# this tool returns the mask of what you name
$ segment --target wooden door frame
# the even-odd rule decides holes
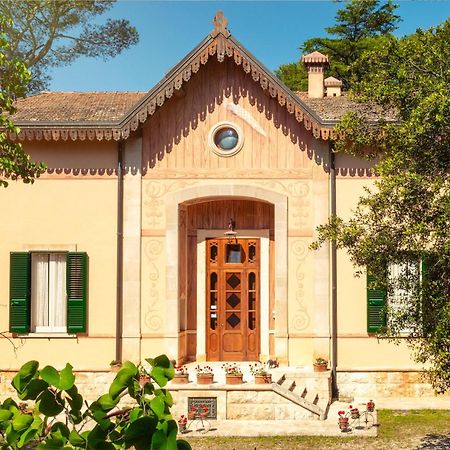
[[[238,230],[238,238],[260,239],[260,340],[260,352],[259,359],[262,361],[269,359],[269,299],[270,291],[269,287],[270,279],[270,272],[269,268],[270,262],[269,248],[270,242],[270,235],[268,229],[260,230]],[[224,237],[224,230],[199,230],[197,232],[197,348],[196,361],[206,361],[206,253],[206,240],[211,238]]]

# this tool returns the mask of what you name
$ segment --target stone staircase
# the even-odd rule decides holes
[[[249,370],[248,364],[239,364],[244,376],[244,384],[231,385],[225,384],[225,376],[220,363],[207,363],[214,371],[214,383],[210,385],[200,385],[196,384],[195,363],[189,363],[185,365],[188,370],[190,383],[183,385],[171,384],[169,388],[175,400],[173,410],[174,416],[186,414],[188,397],[213,397],[217,399],[217,420],[224,420],[314,420],[322,421],[326,419],[331,399],[331,372],[315,373],[309,367],[295,366],[285,366],[269,369],[273,382],[269,384],[254,384],[254,379]]]
[[[276,383],[272,383],[272,387],[273,391],[294,403],[304,408],[314,414],[317,415],[320,420],[326,420],[330,402],[329,396],[320,398],[319,393],[312,391],[312,392],[305,386],[298,388],[296,380],[288,380],[285,374],[283,374]]]

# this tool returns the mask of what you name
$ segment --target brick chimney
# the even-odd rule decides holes
[[[342,81],[331,76],[324,80],[324,84],[326,91],[326,96],[328,97],[332,97],[341,96]]]
[[[328,56],[324,55],[317,51],[315,51],[307,55],[302,55],[302,62],[306,67],[308,71],[308,97],[313,98],[320,98],[324,97],[324,69],[329,66]]]

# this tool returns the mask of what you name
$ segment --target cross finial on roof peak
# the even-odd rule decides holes
[[[218,11],[214,17],[213,19],[214,29],[212,33],[212,35],[214,38],[217,34],[222,33],[225,37],[229,37],[231,35],[230,34],[227,28],[228,22],[228,21],[223,12],[224,11]]]

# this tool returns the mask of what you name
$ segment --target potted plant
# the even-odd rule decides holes
[[[327,369],[328,361],[325,359],[321,357],[318,357],[313,364],[314,370],[316,372],[325,372]]]
[[[187,423],[188,419],[186,416],[182,415],[181,416],[178,420],[178,424],[179,432],[182,433],[186,433],[187,429]]]
[[[208,366],[203,366],[197,365],[195,368],[197,379],[197,384],[212,384],[214,380],[214,375],[212,367]]]
[[[342,410],[338,412],[338,424],[341,431],[347,431],[349,427],[349,417],[347,416],[345,411]]]
[[[367,404],[367,411],[369,412],[373,412],[375,408],[375,402],[374,404],[373,400],[369,400],[369,402]]]
[[[190,410],[189,412],[188,410],[188,416],[189,420],[194,420],[196,418],[197,414],[197,408],[194,406],[192,406]]]
[[[239,384],[243,383],[243,375],[239,367],[235,364],[231,364],[227,363],[228,364],[223,364],[222,367],[225,372],[226,378],[226,384]]]
[[[173,379],[172,378],[172,383],[179,384],[187,384],[189,381],[187,368],[188,367],[179,365],[175,365],[174,368],[175,369],[175,373]]]
[[[206,419],[208,415],[209,411],[209,408],[205,405],[203,404],[199,407],[201,407],[200,414],[201,419]]]
[[[271,383],[272,379],[272,375],[268,372],[262,364],[255,364],[249,366],[250,373],[254,376],[255,384],[264,384]]]
[[[358,419],[360,416],[359,409],[357,407],[353,407],[351,404],[349,407],[350,411],[350,415],[352,419]]]

